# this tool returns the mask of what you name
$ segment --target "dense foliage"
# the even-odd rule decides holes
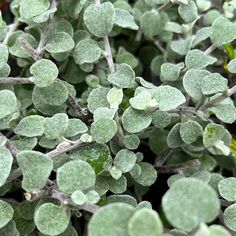
[[[231,125],[236,119],[236,109],[234,105],[236,62],[234,47],[236,36],[235,14],[236,1],[211,0],[139,0],[135,1],[117,0],[112,1],[64,0],[12,0],[11,9],[15,21],[8,25],[0,14],[0,215],[0,236],[50,235],[73,236],[170,236],[178,235],[207,236],[228,236],[236,233],[236,180],[235,141],[230,130]]]

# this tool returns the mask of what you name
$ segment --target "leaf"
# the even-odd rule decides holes
[[[153,94],[153,98],[156,100],[159,105],[159,109],[163,111],[166,111],[177,108],[179,105],[183,104],[186,100],[183,94],[177,89],[168,85],[164,85],[157,88],[155,90]]]
[[[50,6],[50,2],[47,0],[39,0],[41,1],[35,0],[22,0],[20,3],[20,13],[21,17],[25,19],[29,19],[33,17],[41,14],[47,10]]]
[[[11,171],[12,166],[13,162],[13,158],[11,153],[7,148],[0,146],[0,187],[4,185]]]
[[[88,162],[93,168],[96,174],[97,175],[98,175],[107,170],[108,170],[108,166],[109,168],[111,164],[111,156],[110,151],[107,145],[103,144],[94,143],[86,146],[81,147],[72,154],[72,155],[76,157],[78,156],[80,160],[82,160]]]
[[[76,160],[74,161],[70,161],[65,164],[59,168],[58,167],[57,174],[57,182],[59,189],[67,193],[72,193],[77,190],[83,190],[87,189],[91,187],[95,184],[95,173],[91,165],[84,161],[80,160]]]
[[[185,58],[185,63],[187,68],[203,69],[209,65],[213,64],[218,60],[214,57],[210,56],[203,54],[205,53],[197,49],[195,49],[188,52]]]
[[[118,106],[122,103],[123,97],[123,90],[119,88],[114,87],[112,88],[111,88],[107,94],[107,100],[110,105],[111,108],[118,109]]]
[[[223,138],[225,134],[225,130],[223,126],[218,124],[213,123],[209,123],[205,128],[203,135],[203,143],[206,148],[212,147],[217,141],[222,139]]]
[[[123,143],[125,147],[126,148],[132,150],[133,150],[137,149],[140,143],[140,140],[138,136],[134,134],[129,134],[131,135],[125,135],[124,138]]]
[[[5,202],[2,200],[0,200],[0,228],[2,228],[10,222],[13,217],[14,211],[10,204],[6,202]]]
[[[208,236],[230,236],[230,234],[223,226],[219,225],[210,225],[209,228],[210,235]]]
[[[135,81],[135,74],[133,70],[128,64],[124,63],[117,65],[115,73],[109,74],[108,79],[109,82],[121,88],[130,88],[134,87]]]
[[[64,53],[70,51],[74,48],[75,44],[73,40],[70,35],[64,32],[58,32],[51,35],[50,36],[45,47],[46,50],[50,53]]]
[[[30,72],[33,76],[33,81],[35,84],[37,86],[41,88],[48,86],[54,82],[54,81],[58,76],[59,72],[56,65],[51,61],[46,59],[41,59],[33,64],[30,68]]]
[[[8,47],[6,45],[2,44],[0,44],[0,52],[1,56],[0,61],[0,68],[5,65],[8,61],[9,54],[8,49]]]
[[[95,122],[103,118],[107,118],[113,120],[113,119],[115,115],[115,110],[113,109],[114,110],[104,107],[100,107],[98,108],[94,111],[93,118]]]
[[[76,64],[93,63],[97,61],[100,57],[102,52],[101,48],[98,46],[97,42],[91,39],[86,39],[79,41],[79,42],[76,46],[73,53],[73,57]]]
[[[192,98],[194,102],[199,101],[201,100],[203,95],[202,96],[201,84],[202,78],[210,74],[211,73],[205,70],[193,69],[189,69],[185,74],[183,78],[183,84],[184,88],[188,95]]]
[[[182,62],[177,64],[167,63],[163,63],[161,66],[161,73],[160,75],[161,81],[175,81],[179,78],[181,70],[184,68],[184,63]]]
[[[87,100],[88,106],[89,111],[93,113],[97,108],[102,107],[110,107],[108,102],[107,99],[107,95],[109,91],[109,89],[104,87],[101,87],[94,89],[90,92]]]
[[[32,220],[34,217],[34,212],[36,207],[38,203],[37,199],[36,201],[30,201],[24,200],[26,201],[22,201],[17,208],[17,210],[20,216],[25,219],[28,220]]]
[[[111,178],[109,180],[109,189],[112,193],[119,194],[124,193],[127,189],[127,180],[125,176],[123,175],[121,175],[121,177],[117,179]]]
[[[75,118],[73,118],[68,120],[68,124],[65,131],[64,130],[63,136],[67,138],[69,137],[73,137],[79,134],[86,133],[88,130],[88,128],[84,122],[79,119]]]
[[[225,209],[223,216],[225,225],[231,230],[235,232],[236,232],[236,219],[235,221],[236,217],[236,203],[235,203],[231,205]]]
[[[198,10],[196,5],[195,2],[190,0],[188,3],[189,4],[180,4],[180,6],[178,8],[178,12],[181,17],[184,21],[186,23],[190,23],[194,21],[196,18],[197,20],[198,14]]]
[[[162,199],[162,204],[163,210],[168,221],[176,228],[184,231],[189,232],[194,228],[198,226],[202,222],[210,222],[215,219],[218,214],[220,209],[220,205],[218,197],[215,191],[208,185],[202,181],[194,178],[184,178],[176,181],[172,184],[170,189],[166,192]]]
[[[114,159],[114,166],[121,170],[123,174],[124,173],[129,172],[134,166],[136,162],[136,157],[135,153],[126,149],[121,149],[116,155]]]
[[[120,203],[126,203],[134,207],[137,207],[137,202],[135,198],[129,195],[125,195],[123,194],[121,195],[111,195],[107,197],[106,201],[106,205],[113,203],[119,202]]]
[[[57,81],[54,81],[53,83],[46,87],[42,88],[38,88],[38,91],[40,95],[40,97],[43,101],[45,104],[58,106],[62,104],[67,100],[68,96],[68,90],[66,86],[61,82]]]
[[[212,41],[214,45],[219,46],[229,43],[236,39],[236,26],[229,20],[221,16],[222,17],[218,17],[213,23],[211,27],[212,28],[211,41]]]
[[[151,38],[161,33],[164,29],[166,22],[167,24],[168,18],[166,14],[167,13],[160,13],[160,14],[156,11],[147,11],[141,16],[140,23],[140,27],[146,37]]]
[[[122,28],[127,28],[133,30],[138,30],[139,28],[137,24],[135,23],[134,18],[129,12],[123,9],[116,8],[115,11],[115,19],[114,24],[120,26]]]
[[[0,235],[3,236],[20,236],[20,235],[16,227],[16,225],[14,221],[12,219],[6,226],[0,229]]]
[[[200,124],[195,121],[190,120],[188,121],[183,123],[180,127],[180,135],[182,139],[186,144],[190,144],[196,141],[198,137],[202,135],[203,131],[203,130]]]
[[[112,236],[129,236],[128,229],[128,222],[131,217],[134,213],[135,212],[135,208],[125,203],[112,203],[110,204],[100,208],[92,217],[88,225],[88,232],[90,236],[103,236],[107,235]]]
[[[152,120],[152,119],[151,115],[145,112],[136,110],[131,107],[128,107],[125,111],[122,116],[122,123],[125,130],[130,133],[136,133],[140,132],[145,129],[149,126]]]
[[[160,128],[164,128],[168,126],[171,122],[171,115],[167,112],[165,111],[157,110],[152,113],[152,123],[155,127]]]
[[[143,186],[150,186],[155,183],[155,182],[157,178],[157,173],[153,166],[150,163],[144,162],[139,163],[139,164],[141,168],[141,173],[138,178],[135,178],[135,181]]]
[[[71,194],[71,199],[74,203],[78,205],[82,205],[85,204],[87,199],[86,200],[86,195],[81,191],[79,190],[77,190]]]
[[[49,118],[45,118],[45,121],[44,126],[45,130],[44,135],[45,133],[46,138],[50,139],[54,139],[61,138],[66,129],[68,125],[68,116],[64,113],[57,113],[59,114],[55,114],[53,117]]]
[[[22,151],[17,154],[17,160],[19,167],[22,171],[23,175],[22,187],[27,191],[35,190],[36,189],[40,189],[44,187],[50,175],[53,168],[53,161],[50,159],[44,154],[37,151]]]
[[[194,47],[203,41],[210,37],[212,30],[211,32],[211,27],[204,27],[200,28],[196,33],[192,44],[192,47]]]
[[[231,60],[228,64],[228,71],[231,73],[236,73],[236,59]]]
[[[64,206],[59,206],[55,205],[52,203],[45,203],[40,206],[37,209],[34,216],[34,221],[36,225],[40,232],[41,232],[48,235],[57,235],[62,233],[65,231],[69,224],[70,219],[70,215]]]
[[[0,93],[0,102],[1,100],[0,107],[0,119],[1,119],[9,115],[15,111],[16,111],[17,107],[17,100],[15,95],[12,91],[8,90],[1,90]]]
[[[83,18],[86,26],[92,34],[93,34],[98,37],[103,37],[108,35],[111,31],[113,27],[113,25],[115,21],[115,10],[113,6],[110,2],[106,2],[99,5],[95,4],[90,5],[85,9]]]
[[[14,131],[16,134],[21,135],[28,137],[32,137],[39,136],[43,135],[44,131],[45,118],[41,116],[37,115],[31,115],[24,118],[19,122]]]
[[[210,95],[215,94],[217,93],[226,91],[228,88],[227,83],[228,85],[228,80],[222,76],[218,73],[211,73],[211,74],[206,76],[202,78],[201,85],[202,93],[205,95]]]
[[[147,109],[150,101],[151,101],[152,97],[150,93],[146,90],[144,90],[142,91],[132,98],[130,98],[129,102],[131,106],[135,109],[139,110],[143,110]]]
[[[117,132],[117,125],[115,121],[108,118],[102,118],[97,121],[93,122],[91,126],[91,134],[97,143],[106,143],[112,139]]]
[[[99,194],[95,191],[93,190],[92,190],[87,193],[86,194],[87,203],[90,204],[95,204],[99,202],[100,198]]]
[[[163,230],[162,222],[161,221],[158,214],[153,210],[145,208],[143,208],[141,209],[136,211],[129,221],[128,224],[128,228],[130,236],[144,236],[142,235],[154,236],[161,235]]]
[[[218,183],[218,187],[220,195],[225,199],[228,201],[236,201],[236,178],[232,177],[230,177],[222,180]]]
[[[178,54],[183,56],[187,54],[190,49],[192,45],[193,37],[188,37],[185,39],[174,40],[170,42],[170,46],[171,50]]]

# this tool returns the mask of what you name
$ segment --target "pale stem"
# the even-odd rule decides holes
[[[4,40],[2,44],[7,45],[9,39],[13,33],[18,27],[20,24],[21,23],[17,20],[11,25],[9,25],[9,31],[8,31]]]

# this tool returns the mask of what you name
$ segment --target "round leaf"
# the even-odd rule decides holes
[[[220,195],[225,199],[228,201],[236,201],[236,178],[232,177],[228,178],[226,178],[222,180],[218,183],[218,187]]]
[[[15,95],[12,91],[8,90],[1,90],[0,93],[0,119],[1,119],[14,112],[17,108],[17,100]]]
[[[223,216],[224,218],[224,222],[227,227],[235,232],[236,232],[236,203],[235,203],[231,205],[225,209]]]
[[[172,184],[170,189],[166,192],[162,199],[162,205],[165,215],[170,223],[176,228],[189,232],[198,225],[202,222],[209,222],[213,220],[219,213],[220,205],[218,197],[215,191],[208,185],[202,181],[197,179],[191,178],[184,178],[176,181]]]
[[[14,211],[10,204],[6,202],[5,202],[2,200],[0,200],[0,228],[2,228],[10,222],[10,221],[13,217]]]
[[[76,191],[72,193],[71,198],[74,203],[78,205],[82,205],[86,203],[86,196],[82,191],[78,190],[76,190]]]

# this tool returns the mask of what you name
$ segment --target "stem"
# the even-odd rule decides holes
[[[212,44],[211,46],[207,48],[204,52],[205,55],[208,55],[212,53],[216,48],[216,46]]]
[[[157,10],[159,13],[166,10],[172,6],[173,5],[169,2],[166,3],[160,6]]]
[[[17,148],[7,139],[6,146],[7,148],[11,153],[15,158],[18,152]],[[1,136],[5,137],[1,132],[0,135]]]
[[[88,111],[87,108],[82,108],[79,104],[75,99],[73,96],[69,95],[67,99],[67,103],[72,107],[79,116],[83,115],[86,116],[88,115]]]
[[[6,36],[2,44],[7,45],[9,39],[14,31],[19,27],[20,23],[17,19],[15,22],[16,23],[14,23],[8,27],[10,28],[6,35]]]
[[[32,77],[27,78],[15,77],[0,77],[0,84],[10,84],[14,85],[19,84],[30,84],[34,83],[32,81]]]
[[[112,55],[111,49],[109,41],[108,36],[106,36],[102,39],[104,40],[105,52],[106,52],[105,56],[109,67],[110,73],[115,73],[115,68]]]

